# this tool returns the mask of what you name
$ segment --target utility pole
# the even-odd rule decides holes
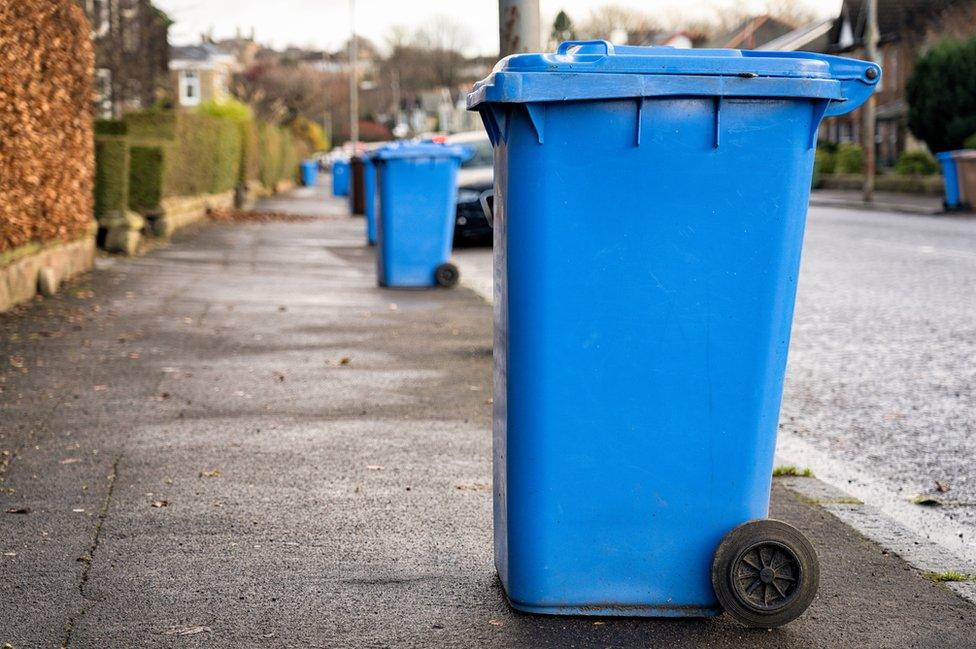
[[[865,156],[865,175],[863,191],[863,200],[868,203],[873,202],[875,189],[875,178],[877,165],[876,154],[876,100],[873,93],[863,107],[863,145]],[[867,5],[867,18],[864,36],[866,57],[868,61],[878,63],[878,42],[879,38],[878,17],[878,0],[865,0]]]
[[[539,0],[499,0],[500,58],[516,53],[541,51],[541,24]]]
[[[358,85],[358,49],[355,16],[355,0],[349,0],[351,34],[349,46],[349,81],[350,103],[350,141],[353,147],[354,155],[359,139],[359,129],[358,122],[359,108]]]

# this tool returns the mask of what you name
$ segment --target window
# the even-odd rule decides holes
[[[96,37],[104,36],[108,31],[110,26],[108,12],[108,0],[86,0],[85,7],[92,30],[93,35]]]
[[[95,100],[96,112],[102,119],[109,119],[113,117],[112,86],[112,73],[110,69],[105,68],[101,68],[95,71]]]
[[[179,72],[179,90],[180,104],[184,106],[194,106],[200,104],[200,97],[201,87],[199,75],[196,70],[184,70]]]

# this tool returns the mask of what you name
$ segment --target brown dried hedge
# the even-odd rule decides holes
[[[93,54],[89,27],[82,11],[69,0],[0,0],[0,252],[32,243],[74,239],[86,232],[93,221],[93,175],[92,92]]]

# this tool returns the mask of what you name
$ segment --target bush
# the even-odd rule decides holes
[[[127,114],[124,119],[127,134],[134,138],[171,140],[176,137],[177,121],[177,113],[173,111],[167,111],[159,109],[150,109],[150,110],[134,112]]]
[[[129,176],[130,152],[128,143],[124,138],[113,136],[98,136],[95,141],[95,177],[94,194],[95,216],[98,218],[113,212],[124,212],[129,206]]]
[[[917,150],[915,151],[905,151],[900,155],[896,164],[896,169],[897,173],[904,176],[925,175],[931,175],[939,172],[939,166],[935,158],[925,151]]]
[[[836,165],[836,154],[824,148],[818,148],[816,152],[815,163],[815,170],[821,174],[831,174],[835,173]]]
[[[315,152],[326,151],[330,148],[328,140],[325,135],[323,128],[318,124],[302,116],[298,116],[291,124],[291,133],[296,140],[307,144],[310,150]]]
[[[145,212],[157,209],[160,205],[163,195],[164,155],[165,143],[157,144],[140,144],[131,146],[130,151],[129,184],[129,208],[134,211]]]
[[[248,179],[257,177],[258,170],[256,162],[258,153],[253,111],[248,105],[232,99],[219,102],[206,102],[198,107],[198,112],[203,115],[230,121],[237,125],[240,132],[240,162],[238,168],[237,184],[244,185]]]
[[[125,122],[120,120],[96,120],[94,123],[94,131],[95,135],[99,135],[122,136],[127,134],[127,130]]]
[[[924,141],[932,152],[948,151],[961,148],[966,138],[976,131],[976,37],[967,41],[944,40],[920,57],[907,84],[907,97],[909,105],[909,127],[916,137]]]
[[[856,144],[842,144],[838,147],[836,155],[835,173],[842,174],[858,174],[863,173],[865,161],[864,160],[864,152],[861,146]]]
[[[976,149],[976,133],[975,133],[964,141],[964,148],[969,149]]]

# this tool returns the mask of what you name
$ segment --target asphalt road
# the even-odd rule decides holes
[[[810,207],[781,422],[780,460],[813,469],[817,475],[885,512],[930,541],[976,563],[976,217],[935,217],[820,207]],[[491,277],[490,250],[457,251],[467,286],[490,297]],[[913,503],[919,496],[942,503],[926,506]]]
[[[800,501],[779,484],[774,490],[772,513],[804,530],[824,558],[821,593],[805,616],[778,632],[744,630],[724,617],[707,620],[602,620],[520,615],[508,608],[491,563],[490,417],[491,311],[472,291],[392,291],[376,288],[372,252],[363,245],[362,223],[310,191],[272,207],[316,213],[319,221],[201,227],[136,260],[101,259],[99,270],[55,299],[42,300],[0,318],[0,641],[22,648],[207,647],[742,647],[972,647],[976,608],[873,544],[818,506]]]

